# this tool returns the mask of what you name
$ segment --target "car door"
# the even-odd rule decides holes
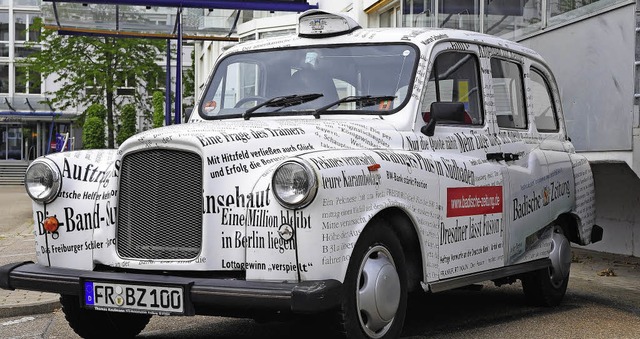
[[[506,264],[511,264],[531,260],[538,256],[532,255],[541,245],[539,241],[545,226],[550,222],[550,213],[547,207],[550,201],[549,175],[550,173],[548,160],[540,145],[542,141],[526,110],[525,71],[529,61],[512,53],[510,58],[503,57],[509,53],[498,56],[490,56],[491,76],[497,131],[497,135],[500,140],[505,168],[504,176],[508,183],[505,196],[506,204],[507,236],[506,243],[507,251]]]
[[[445,279],[499,267],[504,265],[503,230],[503,165],[486,159],[501,150],[493,133],[493,127],[485,115],[483,81],[477,46],[469,43],[445,42],[435,46],[430,60],[433,65],[422,97],[416,135],[431,123],[431,110],[437,108],[433,103],[455,103],[464,109],[464,115],[436,121],[432,136],[428,136],[429,148],[423,151],[431,155],[436,166],[439,184],[440,222],[435,231],[437,235],[437,279]]]

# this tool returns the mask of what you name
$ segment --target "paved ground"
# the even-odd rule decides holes
[[[35,260],[32,213],[31,202],[23,186],[0,186],[0,266],[9,263],[23,261],[31,261]],[[59,307],[57,294],[44,293],[20,290],[12,291],[0,289],[0,317],[5,317],[48,312]]]
[[[608,254],[578,249],[574,249],[574,260],[571,270],[571,276],[577,280],[592,283],[598,286],[608,286],[619,293],[624,294],[624,298],[630,299],[636,305],[640,305],[640,258]],[[0,266],[12,262],[34,260],[33,228],[31,218],[31,203],[22,186],[0,186]],[[9,291],[0,289],[0,318],[13,317],[23,315],[49,312],[59,307],[57,294],[22,291]]]

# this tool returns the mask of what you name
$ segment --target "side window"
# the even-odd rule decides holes
[[[440,54],[436,57],[433,68],[422,99],[421,110],[425,122],[430,119],[429,113],[432,102],[459,102],[464,104],[466,114],[463,121],[445,123],[453,123],[483,125],[483,116],[481,108],[481,99],[479,87],[479,72],[478,59],[474,54],[454,51],[449,51]]]
[[[491,59],[491,70],[493,81],[493,86],[498,127],[511,128],[527,128],[527,121],[524,106],[524,96],[521,66],[513,62],[499,59]]]
[[[531,69],[530,76],[531,82],[532,112],[535,119],[535,124],[538,131],[547,132],[551,132],[558,131],[558,126],[557,113],[552,98],[550,88],[548,82],[538,70]]]

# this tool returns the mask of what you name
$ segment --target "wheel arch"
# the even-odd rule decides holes
[[[581,238],[579,229],[580,221],[578,216],[572,213],[567,212],[560,215],[556,218],[556,222],[562,229],[565,235],[570,242],[582,245],[583,243]]]
[[[421,282],[424,276],[423,267],[423,257],[417,230],[415,225],[407,213],[399,207],[390,207],[380,211],[372,218],[367,226],[373,223],[378,219],[382,219],[394,232],[398,237],[402,246],[408,271],[408,291],[412,292],[417,290],[421,290]]]

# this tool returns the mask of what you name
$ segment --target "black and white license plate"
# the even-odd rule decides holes
[[[185,300],[184,295],[184,291],[182,287],[143,285],[138,285],[93,281],[84,281],[84,305],[88,308],[105,311],[126,312],[156,314],[164,315],[173,314],[184,314]]]

